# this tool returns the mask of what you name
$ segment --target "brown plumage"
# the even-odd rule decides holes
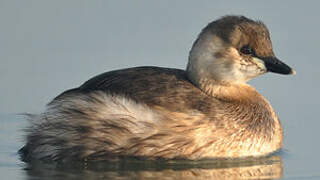
[[[253,88],[246,84],[247,80],[269,71],[285,74],[291,74],[295,71],[274,57],[268,30],[263,23],[254,21],[241,16],[227,16],[209,24],[200,34],[191,51],[187,70],[153,67],[139,67],[112,71],[96,76],[77,88],[66,91],[49,103],[44,113],[30,116],[32,126],[28,128],[27,143],[20,151],[26,161],[34,159],[59,160],[74,159],[114,159],[127,156],[170,159],[175,158],[193,159],[212,158],[231,158],[267,155],[281,148],[283,136],[281,125],[269,102]]]

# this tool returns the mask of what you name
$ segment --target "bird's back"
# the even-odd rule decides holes
[[[65,95],[72,93],[91,93],[97,91],[102,91],[108,94],[124,96],[140,103],[143,103],[149,106],[157,106],[164,107],[170,111],[183,112],[191,110],[195,110],[207,113],[214,110],[210,107],[215,99],[209,96],[190,82],[185,71],[184,70],[168,68],[154,67],[149,66],[147,67],[138,67],[112,71],[101,74],[94,77],[87,81],[78,88],[66,91],[57,97],[56,99],[58,99]]]

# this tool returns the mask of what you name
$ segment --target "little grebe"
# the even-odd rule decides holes
[[[189,60],[186,71],[178,69],[155,67],[138,67],[107,72],[92,78],[77,88],[65,91],[50,102],[42,114],[29,116],[32,125],[27,130],[27,144],[20,150],[23,160],[28,161],[33,159],[58,160],[75,159],[80,160],[101,159],[111,159],[130,156],[135,157],[174,159],[179,158],[195,160],[205,158],[233,158],[266,155],[281,149],[283,141],[283,131],[277,116],[267,100],[245,82],[268,71],[283,74],[294,74],[293,70],[274,56],[268,29],[262,22],[249,19],[243,16],[225,16],[207,25],[202,31],[194,43],[189,56]]]

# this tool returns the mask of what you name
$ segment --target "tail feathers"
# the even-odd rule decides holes
[[[109,95],[103,92],[97,92],[88,94],[65,95],[48,104],[47,110],[43,113],[38,115],[27,115],[31,125],[26,129],[27,137],[27,144],[19,150],[20,157],[24,161],[29,161],[33,159],[58,160],[65,159],[85,159],[95,154],[104,154],[108,155],[113,154],[122,154],[127,146],[134,140],[145,137],[154,133],[153,124],[159,120],[159,115],[154,111],[145,105],[137,103],[131,100],[121,96]]]
[[[24,146],[20,149],[19,148],[18,153],[19,155],[21,160],[25,162],[29,161],[28,160],[28,157],[27,159],[29,152],[27,146],[26,145]]]

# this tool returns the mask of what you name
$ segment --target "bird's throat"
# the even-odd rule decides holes
[[[235,101],[248,102],[252,103],[261,101],[261,99],[264,99],[254,88],[249,85],[244,83],[242,84],[230,83],[222,82],[218,82],[214,80],[209,80],[203,79],[198,82],[198,84],[199,88],[207,94],[221,100],[228,101]]]

